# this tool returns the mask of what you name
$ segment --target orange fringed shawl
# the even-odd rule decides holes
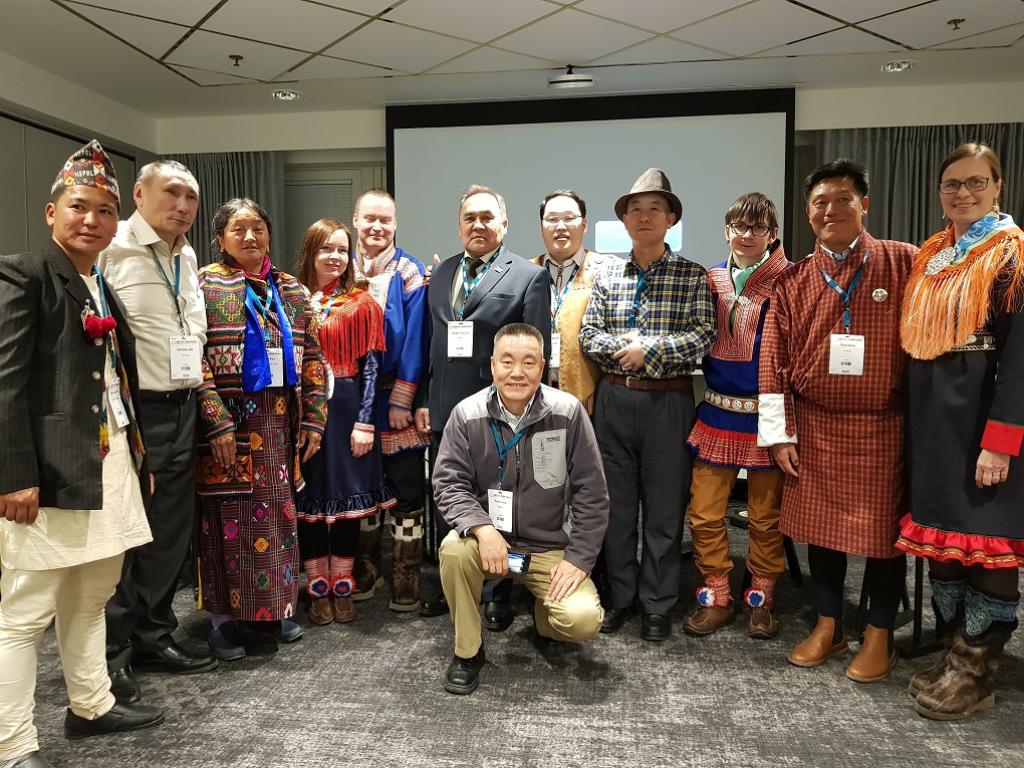
[[[312,297],[312,303],[318,315],[318,337],[325,358],[336,378],[349,378],[359,374],[359,360],[372,351],[385,351],[385,346],[383,310],[365,289],[355,288],[344,294],[335,293],[339,281],[334,281]]]
[[[1006,311],[1014,311],[1020,307],[1024,297],[1024,234],[1016,225],[995,231],[969,249],[963,262],[937,270],[928,270],[929,260],[943,249],[955,245],[954,229],[951,225],[925,242],[915,263],[904,296],[901,323],[901,340],[903,349],[914,359],[931,360],[967,343],[970,336],[986,325],[990,316],[994,296],[1003,295]]]

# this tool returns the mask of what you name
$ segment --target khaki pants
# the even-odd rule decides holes
[[[37,731],[33,723],[34,699],[37,670],[37,647],[52,619],[56,618],[56,634],[71,711],[83,718],[95,719],[107,713],[116,701],[111,693],[105,653],[105,607],[121,577],[123,553],[115,556],[71,567],[36,571],[5,569],[0,576],[0,735],[0,762],[23,756],[38,749]]]
[[[696,460],[692,471],[691,498],[688,514],[697,568],[704,579],[726,576],[734,567],[729,554],[726,517],[728,499],[738,475],[738,469],[717,467]],[[778,470],[756,470],[747,472],[749,553],[747,567],[752,576],[774,580],[783,572],[785,565],[783,541],[779,526],[782,473]]]
[[[580,642],[593,639],[598,634],[604,615],[595,586],[588,576],[571,595],[555,603],[546,598],[550,585],[550,572],[564,557],[564,550],[551,550],[543,553],[532,553],[528,573],[513,578],[523,582],[534,597],[537,629],[542,636],[564,642]],[[463,658],[471,658],[477,654],[482,642],[479,603],[484,581],[487,575],[483,572],[477,540],[472,537],[462,538],[453,530],[442,542],[439,555],[442,587],[448,602],[455,627],[455,654]]]

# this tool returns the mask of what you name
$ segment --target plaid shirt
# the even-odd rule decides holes
[[[637,333],[645,353],[643,370],[627,372],[639,378],[658,379],[676,378],[692,373],[698,362],[709,350],[715,335],[715,312],[704,268],[666,249],[666,255],[648,267],[633,327],[628,326],[633,313],[638,279],[643,271],[631,255],[628,261],[615,260],[600,272],[594,282],[590,301],[584,317],[579,339],[583,352],[598,363],[604,372],[624,375],[628,374],[611,356],[628,345],[622,335],[630,332]]]

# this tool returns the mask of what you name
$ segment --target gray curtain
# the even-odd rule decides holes
[[[937,188],[939,165],[950,150],[967,141],[980,141],[990,145],[999,157],[1002,165],[1004,187],[1000,207],[1021,224],[1024,207],[1024,123],[1006,123],[852,129],[816,131],[815,141],[818,157],[823,163],[843,156],[866,164],[870,180],[870,205],[866,224],[873,236],[919,244],[944,226]]]
[[[284,152],[231,152],[170,155],[164,157],[181,162],[191,170],[200,184],[200,209],[188,238],[196,251],[200,266],[220,260],[217,248],[211,248],[212,233],[211,222],[213,214],[222,203],[234,197],[248,197],[260,203],[268,213],[273,223],[271,246],[271,259],[277,264],[275,244],[283,248],[285,243],[284,166]],[[285,258],[281,265],[287,265],[289,259]]]

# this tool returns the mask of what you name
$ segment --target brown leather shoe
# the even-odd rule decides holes
[[[731,623],[734,619],[736,611],[735,603],[731,601],[727,606],[713,606],[707,607],[697,604],[684,620],[683,627],[685,633],[694,636],[706,636],[712,634],[722,627]]]
[[[836,632],[836,619],[819,615],[817,624],[807,638],[795,647],[788,656],[789,663],[801,667],[814,667],[822,664],[829,659],[845,654],[848,649],[848,645],[845,636],[841,636],[838,642],[832,642]]]
[[[317,597],[312,599],[308,612],[309,619],[313,624],[322,626],[334,622],[334,613],[332,603],[332,596]]]
[[[750,609],[747,627],[748,636],[758,639],[771,639],[777,636],[780,626],[772,605],[770,603]]]
[[[346,623],[354,621],[356,617],[356,609],[352,597],[335,597],[333,603],[333,611],[334,621],[338,623]]]
[[[872,683],[881,681],[887,678],[895,665],[898,658],[892,640],[892,630],[879,628],[869,624],[866,628],[863,640],[859,651],[847,669],[847,678],[862,683]]]

